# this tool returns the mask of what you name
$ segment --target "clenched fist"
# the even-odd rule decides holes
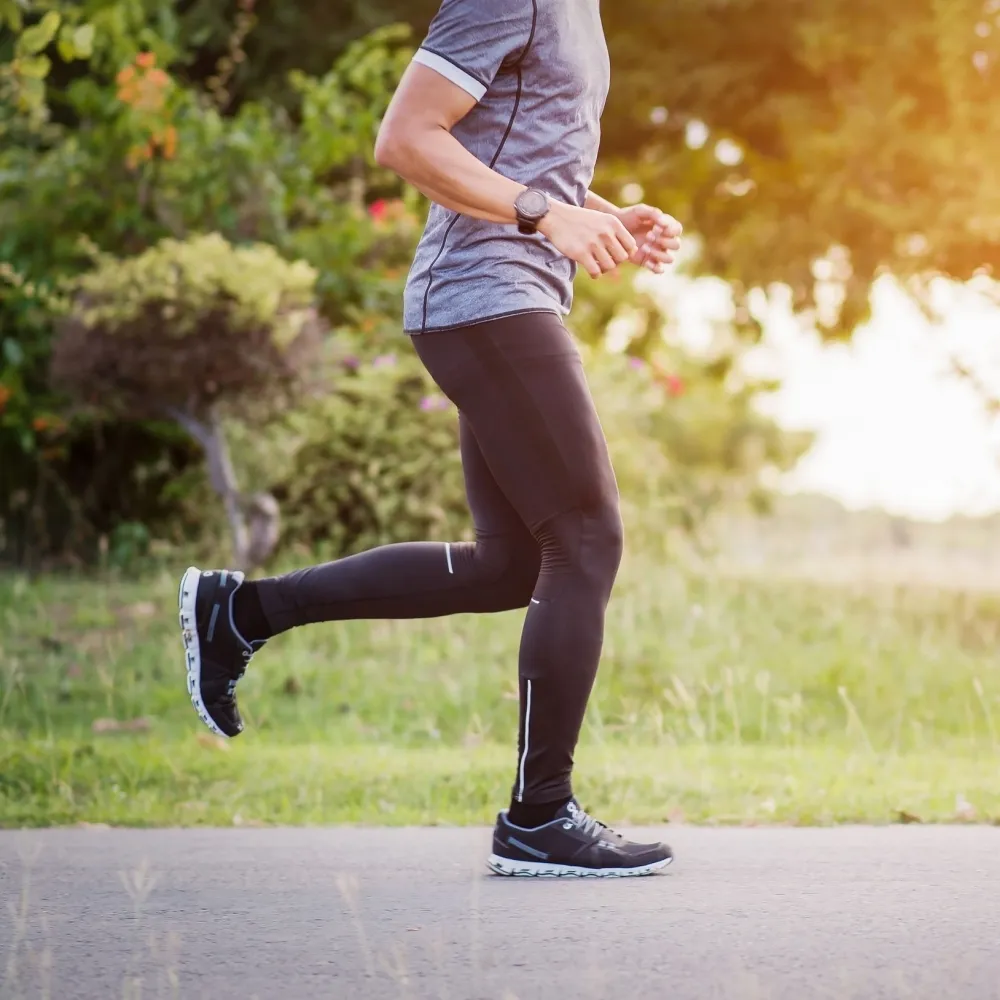
[[[631,259],[638,252],[638,244],[624,223],[614,215],[555,202],[539,227],[539,231],[562,253],[585,269],[592,278],[597,279]]]
[[[639,245],[639,249],[631,258],[632,262],[657,274],[663,273],[666,265],[672,264],[681,245],[682,225],[672,217],[651,206],[641,204],[620,210],[617,216]]]

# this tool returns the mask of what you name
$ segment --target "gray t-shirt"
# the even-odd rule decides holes
[[[510,179],[542,189],[555,199],[582,207],[593,178],[600,141],[600,123],[610,86],[610,62],[597,0],[444,0],[415,59],[465,89],[479,103],[452,131],[457,140],[478,159]],[[524,236],[512,225],[492,224],[452,212],[434,204],[409,277],[404,298],[404,326],[409,334],[459,327],[498,318],[539,311],[567,314],[571,306],[576,266],[540,235]]]

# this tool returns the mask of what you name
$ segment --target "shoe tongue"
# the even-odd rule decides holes
[[[583,810],[575,798],[571,798],[556,814],[556,819],[568,819],[578,824],[580,815],[585,815]]]

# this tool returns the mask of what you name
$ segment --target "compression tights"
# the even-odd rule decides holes
[[[520,701],[519,750],[512,800],[525,808],[570,798],[573,756],[602,652],[605,613],[623,550],[617,488],[605,441],[574,341],[556,314],[532,313],[454,330],[415,336],[412,342],[428,372],[459,410],[461,450],[468,499],[475,526],[475,543],[422,542],[388,545],[322,565],[246,585],[237,595],[259,604],[266,626],[260,640],[308,623],[354,619],[411,619],[527,608],[519,655]]]

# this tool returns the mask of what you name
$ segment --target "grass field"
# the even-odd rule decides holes
[[[423,622],[330,623],[280,637],[261,653],[239,689],[248,731],[226,744],[204,731],[188,704],[175,611],[176,578],[165,574],[136,582],[104,576],[87,579],[0,577],[0,825],[10,827],[85,822],[135,825],[488,822],[507,797],[515,767],[517,614]],[[796,823],[1000,820],[1000,675],[996,653],[1000,628],[1000,596],[900,586],[823,586],[797,582],[770,583],[687,572],[629,557],[611,609],[605,656],[578,757],[578,793],[586,805],[615,822]]]

